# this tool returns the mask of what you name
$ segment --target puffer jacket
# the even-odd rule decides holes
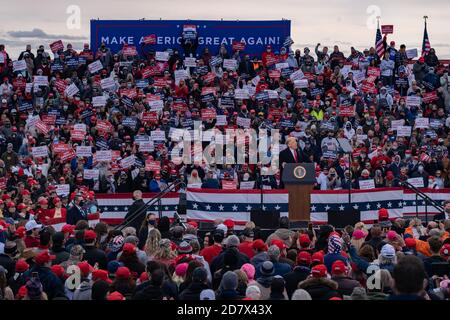
[[[337,290],[339,285],[334,281],[326,278],[309,278],[299,283],[298,288],[306,290],[310,295],[313,300],[328,300],[333,297],[340,297],[340,296]]]
[[[73,300],[91,300],[92,288],[93,282],[89,280],[84,280],[80,285],[75,291],[73,295]]]

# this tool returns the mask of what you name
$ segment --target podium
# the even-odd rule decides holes
[[[293,221],[310,221],[310,201],[311,203],[310,195],[316,182],[314,164],[310,163],[287,163],[283,169],[282,180],[289,195],[289,219]]]

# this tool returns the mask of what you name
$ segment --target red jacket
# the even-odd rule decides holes
[[[27,248],[38,247],[39,247],[40,243],[40,241],[38,237],[35,237],[27,235],[24,239],[25,244]]]
[[[253,241],[245,241],[241,243],[238,248],[240,252],[246,255],[251,259],[254,257],[255,253],[252,247],[253,243]]]
[[[214,245],[207,247],[201,250],[200,255],[204,257],[204,259],[209,263],[207,264],[211,264],[214,258],[219,255],[222,251],[222,246],[217,244],[214,244]]]
[[[56,208],[55,208],[48,210],[48,214],[47,217],[51,219],[55,218],[55,214]],[[61,208],[61,218],[67,219],[66,218],[67,211],[66,208]]]

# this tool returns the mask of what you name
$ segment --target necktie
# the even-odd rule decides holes
[[[297,150],[294,150],[294,157],[296,164],[298,161],[298,159]]]

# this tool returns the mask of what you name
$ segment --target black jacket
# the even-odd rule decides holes
[[[224,266],[224,258],[226,250],[221,252],[218,256],[213,259],[210,269],[211,269],[211,273],[213,274],[218,270],[223,268]],[[241,268],[242,265],[246,263],[250,263],[248,256],[239,252],[238,255],[238,260],[235,267],[237,269]]]
[[[299,283],[303,281],[309,276],[310,272],[310,268],[302,266],[297,266],[290,272],[284,275],[283,278],[285,279],[286,285],[286,289],[289,299],[291,299],[292,295],[297,289]]]
[[[104,270],[107,269],[107,265],[108,261],[107,257],[104,251],[98,249],[92,246],[85,246],[85,253],[83,256],[85,261],[86,259],[90,265],[93,266],[97,263],[99,268]]]
[[[85,216],[81,210],[76,206],[74,205],[67,211],[66,222],[67,224],[76,225],[78,221],[83,220],[87,220],[87,216]]]
[[[337,290],[338,284],[335,282],[326,278],[309,278],[309,279],[302,281],[297,288],[306,290],[310,295],[313,300],[328,300],[333,297],[340,297],[340,296]]]
[[[361,286],[359,282],[349,277],[343,276],[334,276],[330,279],[334,281],[338,284],[338,290],[339,294],[344,295],[351,295],[355,287],[359,287]]]
[[[162,288],[154,286],[155,285],[150,284],[142,290],[138,291],[132,298],[132,300],[162,300],[164,296]]]
[[[4,267],[7,271],[6,277],[8,279],[14,276],[15,272],[15,261],[5,254],[0,254],[0,265]]]
[[[209,288],[205,283],[192,282],[186,289],[182,291],[178,298],[181,300],[200,300],[200,293],[204,290],[209,289]]]
[[[133,220],[129,223],[129,226],[133,227],[137,230],[139,230],[140,226],[141,226],[146,214],[145,210],[142,209],[145,205],[144,201],[141,199],[134,201],[132,205],[129,208],[124,220],[129,221],[133,217],[136,212],[139,212],[138,217]]]
[[[60,279],[49,269],[51,268],[36,265],[23,274],[21,278],[20,285],[25,285],[28,280],[31,279],[33,272],[37,272],[39,279],[43,287],[43,291],[47,294],[49,301],[57,297],[65,297],[64,286]]]

